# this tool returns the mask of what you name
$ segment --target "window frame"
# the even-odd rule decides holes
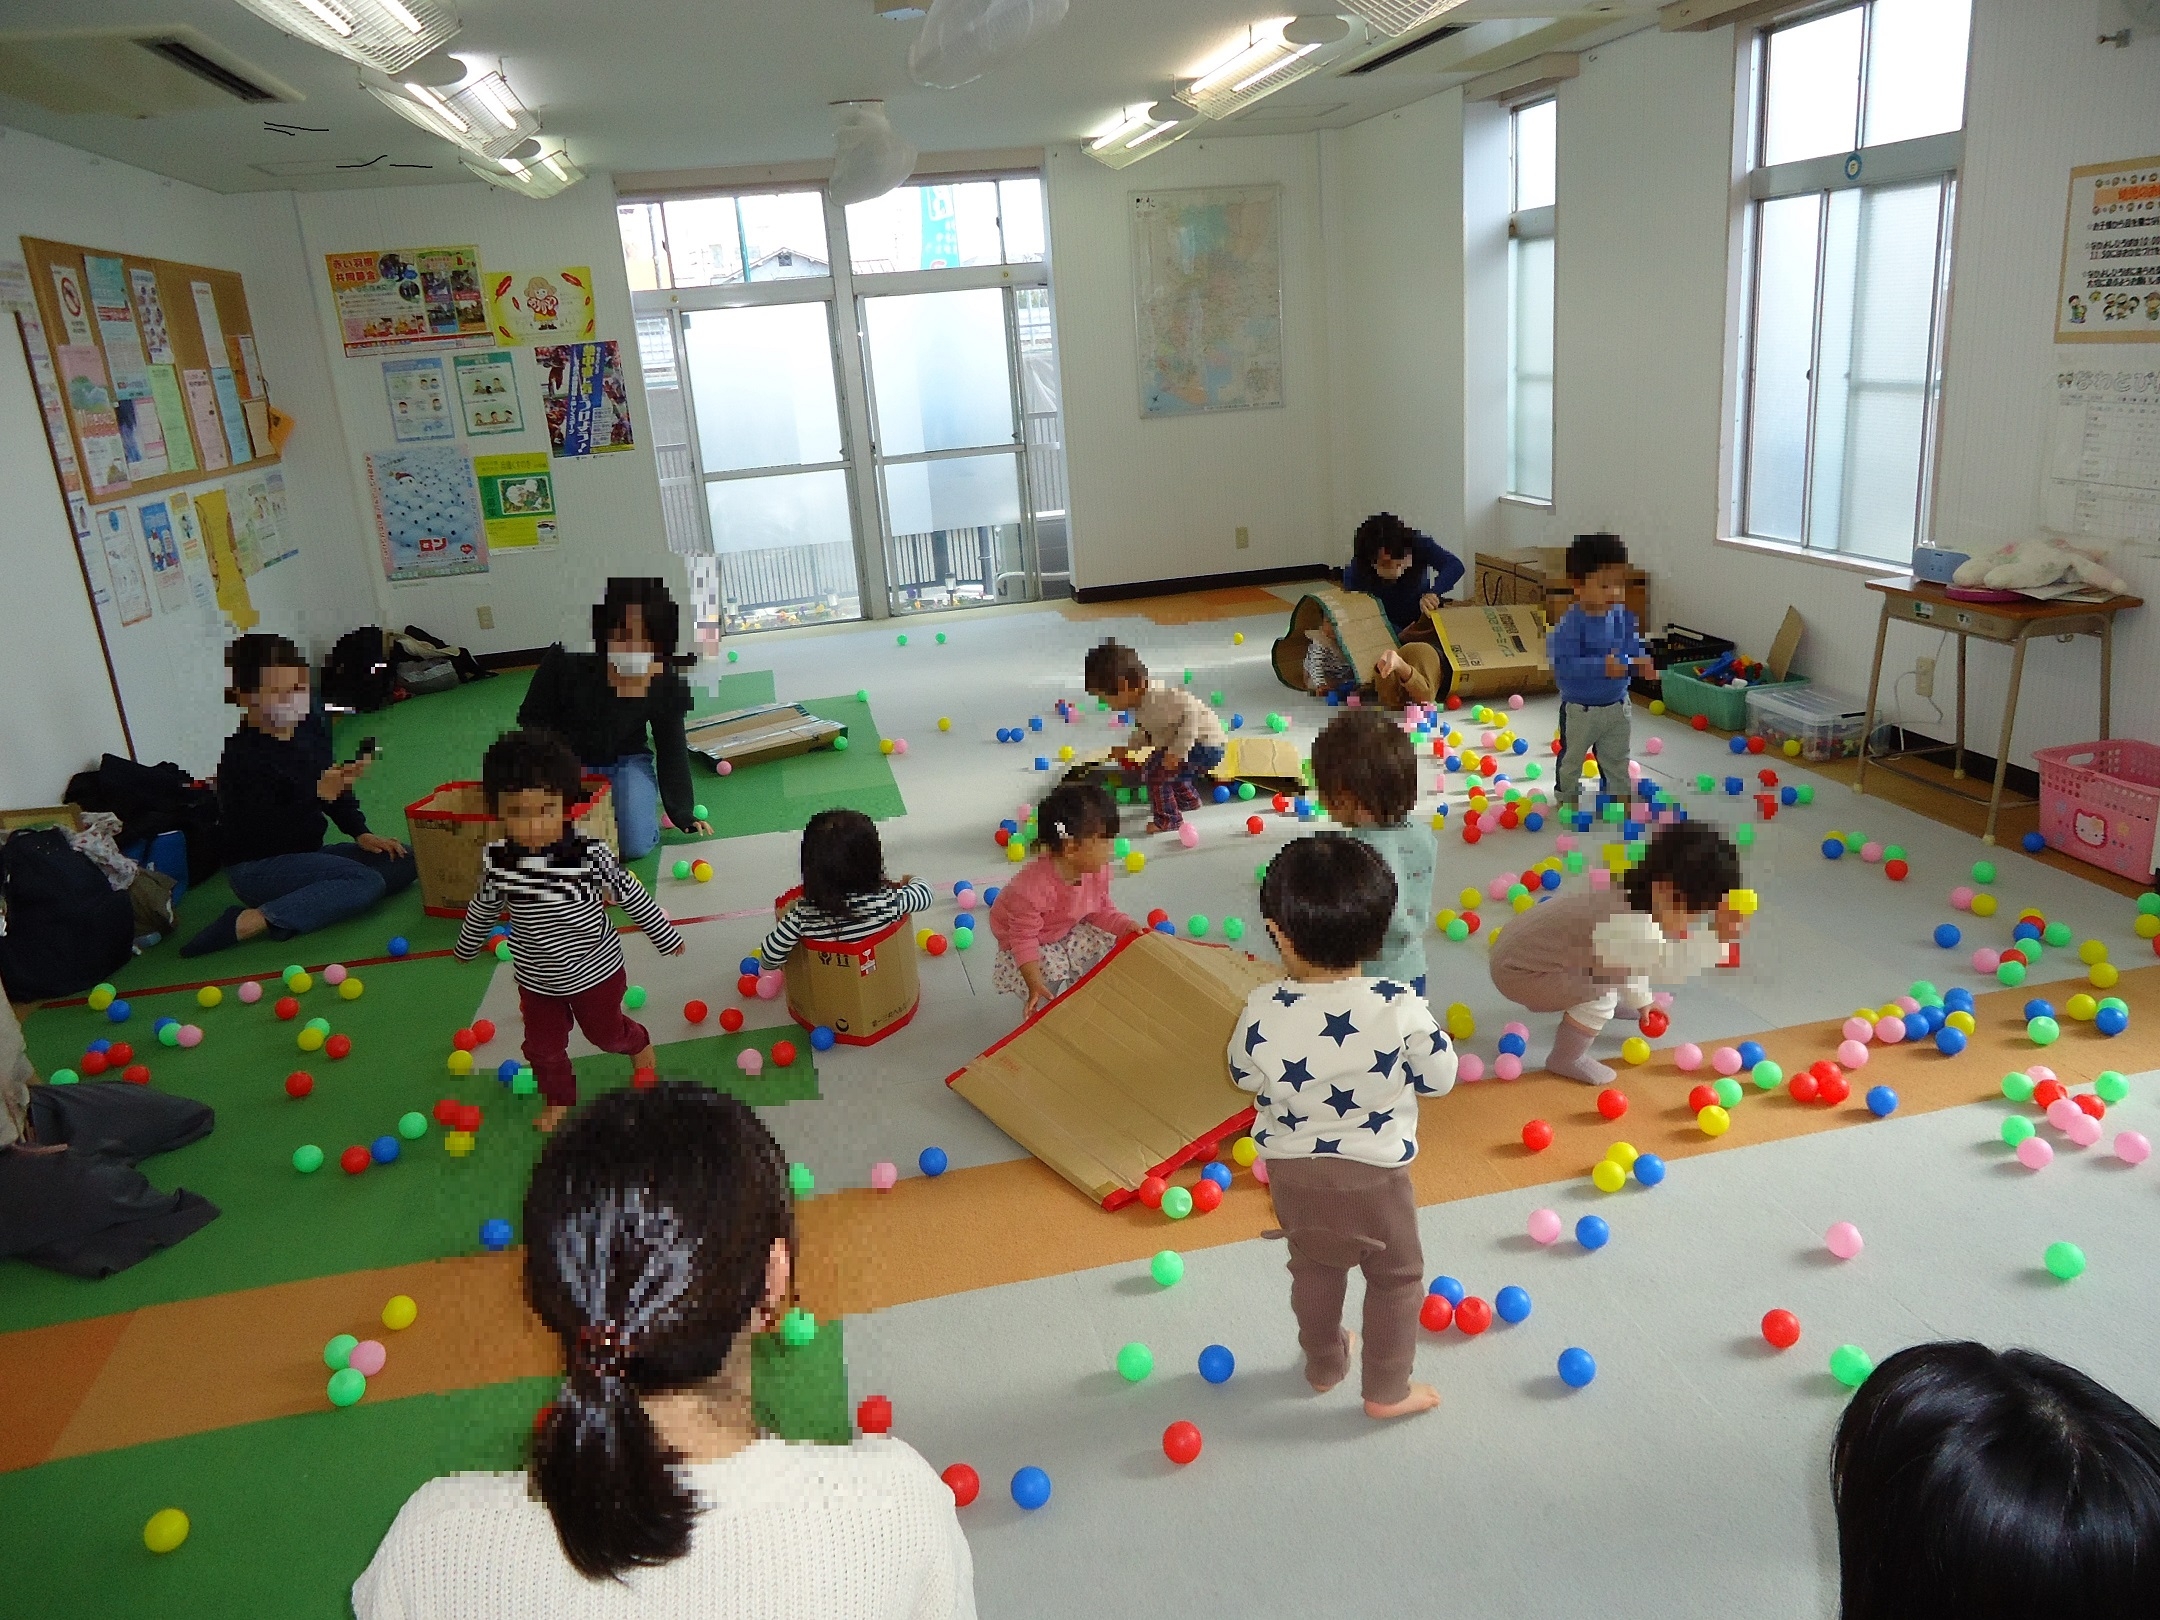
[[[1557,202],[1526,209],[1518,207],[1521,114],[1547,104],[1554,108],[1555,194],[1557,198],[1558,95],[1548,91],[1507,106],[1508,201],[1506,282],[1507,286],[1506,441],[1502,499],[1510,503],[1552,510],[1556,496],[1557,384]],[[1545,240],[1554,243],[1553,288],[1548,323],[1553,332],[1552,370],[1545,377],[1550,394],[1546,464],[1548,489],[1541,495],[1517,489],[1519,416],[1518,387],[1522,374],[1518,364],[1518,242]]]

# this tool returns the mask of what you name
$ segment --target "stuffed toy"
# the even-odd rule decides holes
[[[2075,582],[2101,588],[2116,594],[2127,594],[2128,585],[2106,567],[2102,551],[2073,545],[2058,536],[2012,542],[1987,555],[1971,558],[1956,569],[1952,582],[1961,587],[2021,591],[2054,584]]]

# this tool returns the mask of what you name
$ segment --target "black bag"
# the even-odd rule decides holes
[[[323,703],[328,709],[373,713],[390,705],[397,695],[397,678],[387,651],[385,633],[378,627],[364,627],[340,635],[324,664],[320,685]]]
[[[86,991],[131,959],[133,935],[133,909],[127,893],[113,890],[100,869],[86,856],[73,849],[57,827],[17,831],[0,844],[0,917],[4,917],[5,933],[0,935],[0,983],[11,1001],[29,1001]]]
[[[175,829],[183,833],[187,847],[189,886],[202,883],[223,864],[219,813],[214,789],[192,781],[179,765],[169,762],[151,766],[107,753],[96,770],[76,774],[67,785],[65,801],[85,810],[107,811],[121,817],[120,845],[131,848]]]
[[[447,658],[454,667],[459,684],[491,677],[494,672],[482,667],[466,648],[450,645],[417,626],[407,625],[402,633],[407,655],[423,653],[432,657]],[[417,648],[412,643],[425,644]]]

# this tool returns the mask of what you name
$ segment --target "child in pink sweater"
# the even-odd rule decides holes
[[[991,982],[996,990],[1024,996],[1023,1019],[1044,1009],[1108,955],[1120,939],[1142,931],[1142,925],[1111,904],[1109,868],[1120,815],[1109,793],[1097,785],[1066,784],[1052,791],[1036,808],[1039,841],[1036,855],[999,891],[990,913],[990,929],[1000,944]]]

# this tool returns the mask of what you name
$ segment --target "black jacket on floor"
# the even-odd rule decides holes
[[[18,1258],[45,1268],[87,1278],[111,1276],[190,1236],[220,1215],[217,1206],[184,1188],[169,1193],[154,1187],[135,1167],[137,1160],[189,1144],[211,1133],[214,1111],[198,1101],[123,1082],[90,1082],[72,1086],[37,1086],[31,1092],[30,1119],[36,1145],[0,1148],[0,1258]]]

